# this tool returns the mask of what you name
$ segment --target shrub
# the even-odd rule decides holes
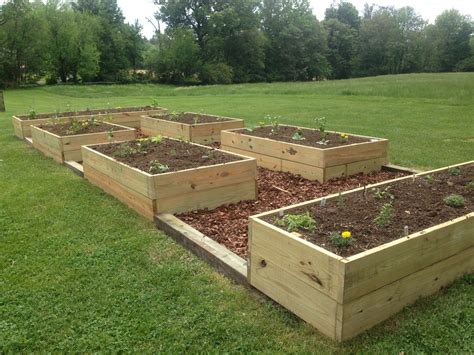
[[[445,204],[451,207],[457,208],[462,207],[465,205],[465,200],[463,196],[455,194],[451,194],[453,195],[448,196],[445,198],[444,199]]]
[[[203,83],[210,84],[229,84],[233,82],[234,75],[233,70],[231,67],[224,63],[218,63],[216,64],[205,64],[202,68],[201,72],[200,77]]]

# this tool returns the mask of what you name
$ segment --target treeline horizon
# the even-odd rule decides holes
[[[157,29],[154,37],[148,41],[141,35],[142,27],[138,22],[128,25],[116,0],[35,1],[21,0],[9,0],[0,7],[0,87],[34,83],[44,78],[48,84],[96,82],[157,82],[173,84],[221,84],[255,82],[323,80],[406,73],[474,71],[474,23],[471,17],[454,10],[446,10],[431,24],[410,7],[393,8],[366,4],[362,13],[348,1],[335,2],[327,9],[323,20],[319,21],[313,13],[308,0],[155,0],[156,8],[155,21],[166,24],[164,32]]]

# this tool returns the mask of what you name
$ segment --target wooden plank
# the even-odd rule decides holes
[[[12,123],[14,131],[14,133],[18,138],[23,139],[25,138],[25,135],[23,133],[23,131],[20,119],[14,116],[12,116]]]
[[[368,329],[403,309],[406,305],[414,302],[421,297],[425,297],[434,294],[460,277],[465,274],[474,272],[474,247],[471,247],[451,257],[436,263],[409,275],[408,276],[344,305],[343,320],[342,340],[347,340]]]
[[[60,137],[50,133],[35,126],[31,126],[31,130],[33,142],[33,146],[40,151],[45,155],[52,158],[59,163],[63,163],[62,144]]]
[[[210,190],[196,191],[172,196],[165,198],[159,198],[157,201],[157,213],[178,213],[204,209],[212,209],[223,205],[240,202],[246,200],[255,200],[257,195],[256,189],[257,188],[255,179],[230,185],[216,187]]]
[[[347,169],[346,176],[355,175],[361,173],[368,174],[372,172],[379,171],[381,170],[382,166],[388,163],[388,159],[385,155],[385,157],[360,161],[348,164],[347,165]]]
[[[343,298],[344,274],[344,264],[340,261],[344,259],[304,240],[298,238],[287,232],[261,220],[251,218],[250,222],[250,226],[252,238],[251,242],[250,263],[260,264],[262,260],[276,264],[294,278],[314,289],[341,303]],[[257,275],[250,275],[251,283],[260,276]]]
[[[256,288],[313,326],[328,337],[335,339],[336,333],[336,316],[338,304],[336,301],[308,284],[295,277],[284,268],[280,267],[280,264],[272,261],[266,261],[264,265],[254,261],[263,259],[254,251],[252,251],[253,255],[250,264],[251,284]]]
[[[150,175],[139,170],[128,166],[94,150],[86,146],[82,146],[82,156],[84,164],[87,164],[91,167],[97,170],[103,174],[111,177],[122,185],[151,199],[155,197],[154,185]]]
[[[176,241],[210,264],[220,273],[230,278],[240,284],[245,286],[249,286],[247,279],[247,264],[246,260],[233,253],[226,248],[185,223],[176,217],[170,214],[162,214],[155,216],[155,225]]]
[[[255,137],[231,131],[222,131],[221,136],[221,140],[222,146],[227,148],[230,147],[236,148],[242,151],[266,155],[266,156],[275,158],[282,159],[285,153],[286,145],[281,142],[266,138]]]
[[[243,182],[256,181],[257,175],[257,169],[256,160],[246,160],[212,166],[202,167],[180,171],[156,175],[152,177],[154,185],[155,196],[151,196],[160,199],[174,196],[213,189],[224,186],[237,184]]]
[[[335,166],[345,164],[379,158],[386,158],[388,153],[388,140],[380,140],[373,142],[361,143],[338,147],[325,149],[324,152],[324,161],[322,166],[325,167]]]
[[[304,178],[311,180],[317,180],[324,183],[324,169],[309,165],[293,161],[282,159],[282,171],[289,172],[293,174],[302,176]]]
[[[93,168],[86,162],[84,162],[83,166],[85,178],[94,185],[101,188],[103,190],[136,211],[149,220],[153,220],[154,218],[156,207],[154,201],[142,195],[112,179],[108,176]]]
[[[65,160],[64,165],[71,170],[77,175],[81,177],[84,177],[84,172],[83,165],[75,161],[66,161]]]
[[[144,134],[152,136],[160,135],[173,138],[180,139],[187,141],[191,141],[190,125],[185,124],[177,122],[145,116],[141,116],[141,129]]]
[[[344,297],[344,301],[350,301],[419,270],[459,253],[463,250],[474,246],[474,212],[468,215],[436,226],[403,238],[398,239],[392,242],[348,258],[346,266]]]
[[[222,145],[221,150],[234,153],[240,154],[248,157],[255,158],[258,166],[274,171],[282,171],[282,160],[278,158],[271,157],[266,155],[254,153],[255,152],[250,152],[243,150],[230,146],[226,146]]]
[[[61,137],[63,143],[63,147],[64,151],[73,151],[80,150],[82,146],[87,145],[92,145],[104,143],[133,140],[136,139],[137,135],[135,130],[130,128],[126,129],[112,132],[112,137],[110,137],[108,132],[102,132],[86,134],[66,136]],[[117,127],[117,125],[109,125],[113,126]]]
[[[75,150],[67,151],[66,151],[62,153],[64,162],[67,161],[81,162],[83,160],[82,157],[82,153],[80,149]]]

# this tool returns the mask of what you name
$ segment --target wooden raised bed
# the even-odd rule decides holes
[[[150,115],[160,113],[167,110],[163,108],[143,108],[138,108],[116,109],[126,111],[114,112],[107,113],[108,109],[103,109],[75,112],[37,114],[41,118],[28,119],[28,115],[22,116],[12,116],[12,122],[15,135],[20,138],[23,139],[31,136],[31,126],[36,125],[40,125],[50,123],[53,119],[58,123],[69,122],[73,118],[80,120],[86,120],[93,116],[94,116],[98,119],[103,119],[110,115],[110,120],[109,122],[132,128],[140,128],[140,122],[141,116],[145,114]],[[65,117],[54,118],[58,116],[65,115]]]
[[[82,149],[84,175],[89,181],[126,204],[147,218],[153,220],[155,215],[162,213],[176,213],[207,208],[211,209],[221,205],[255,199],[257,195],[256,184],[257,167],[255,159],[241,156],[242,160],[227,163],[153,175],[120,162],[85,145]],[[222,153],[238,156],[237,154],[224,152]]]
[[[297,143],[290,143],[267,138],[252,136],[244,133],[240,130],[228,130],[221,133],[222,150],[229,151],[256,158],[258,166],[277,171],[284,171],[299,175],[305,178],[325,182],[334,178],[353,175],[360,173],[368,173],[381,170],[381,166],[388,164],[388,140],[378,138],[356,135],[351,136],[370,140],[367,142],[353,144],[330,148],[320,148],[302,145]],[[286,125],[283,127],[294,127]]]
[[[186,123],[180,122],[180,114],[175,115],[177,119],[173,120],[159,118],[160,115],[151,118],[150,115],[142,116],[141,127],[144,134],[152,136],[161,135],[201,144],[207,144],[220,142],[221,136],[221,131],[231,129],[244,128],[244,120],[219,116],[201,114],[188,112],[183,115],[193,115],[201,119],[216,120],[215,122],[193,123]]]
[[[114,124],[104,123],[107,126],[114,127],[117,129],[112,132],[103,131],[105,132],[83,134],[63,136],[57,135],[37,126],[30,126],[33,142],[33,146],[47,156],[52,158],[56,161],[62,163],[69,161],[79,162],[82,161],[81,146],[86,145],[110,142],[132,140],[136,138],[137,134],[135,129]]]
[[[341,257],[301,238],[298,233],[291,233],[264,221],[265,216],[277,217],[292,210],[321,203],[320,199],[255,216],[250,218],[250,226],[248,278],[251,285],[255,287],[312,325],[332,339],[343,341],[355,336],[388,318],[419,298],[433,294],[463,275],[474,271],[474,212],[349,257]],[[413,177],[405,177],[371,186],[382,186]],[[343,195],[360,193],[364,188],[343,193]],[[331,195],[326,200],[337,199],[339,195]],[[443,169],[416,175],[425,176]]]

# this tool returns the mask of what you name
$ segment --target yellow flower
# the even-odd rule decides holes
[[[351,232],[349,231],[344,231],[342,234],[342,238],[347,239],[351,238],[352,236]]]

